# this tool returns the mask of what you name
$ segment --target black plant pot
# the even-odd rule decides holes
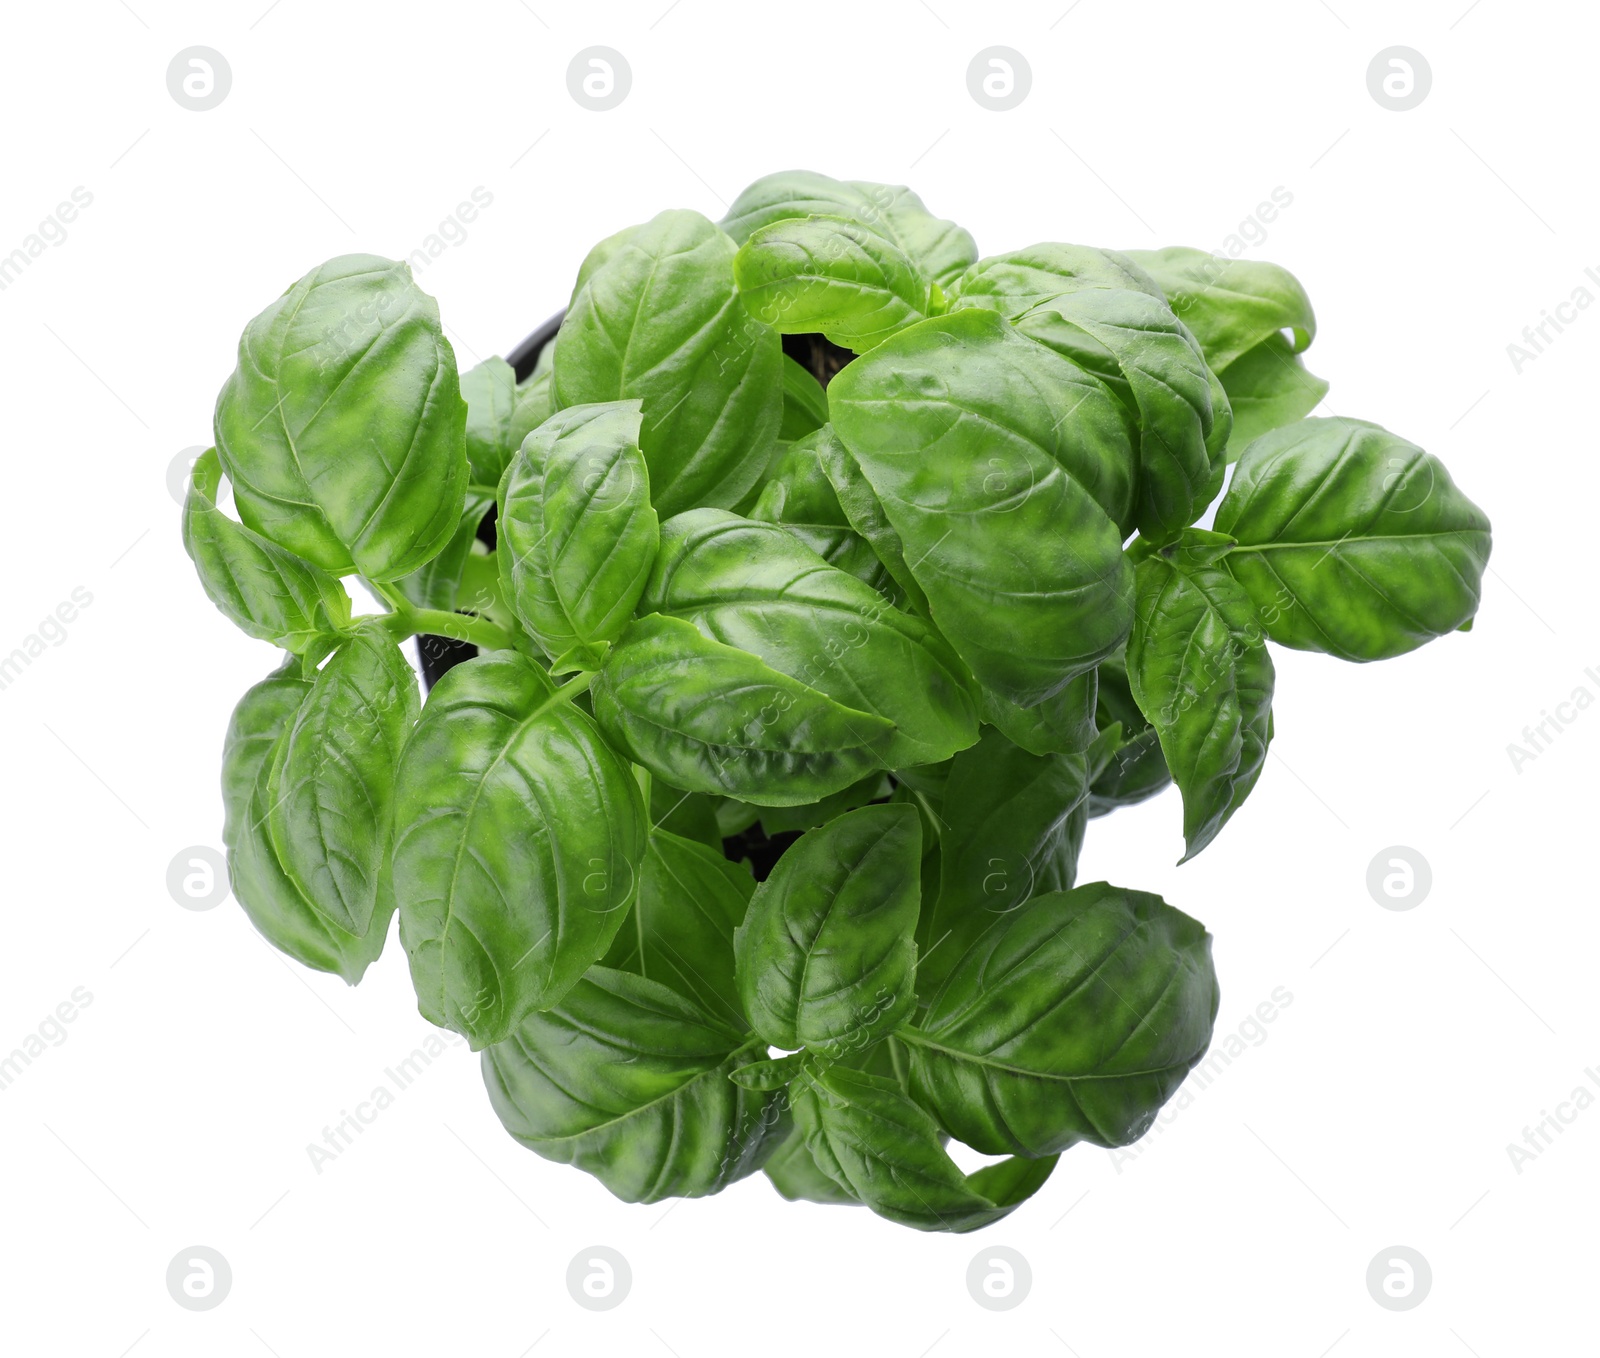
[[[739,834],[722,840],[725,855],[735,862],[749,858],[756,880],[765,880],[785,849],[799,837],[799,832],[785,831],[768,837],[757,823]],[[824,387],[854,354],[816,334],[783,335],[783,352],[811,372]],[[430,690],[448,670],[478,654],[476,645],[432,634],[419,634],[416,639],[425,687]],[[556,337],[565,311],[555,314],[517,345],[506,357],[519,383],[530,377],[543,350]],[[477,538],[491,550],[496,546],[495,509],[492,505],[477,528]]]

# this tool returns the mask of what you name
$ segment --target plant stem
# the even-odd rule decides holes
[[[396,609],[386,617],[385,624],[398,640],[422,633],[440,635],[476,645],[485,650],[514,649],[514,639],[507,630],[486,619],[465,614],[429,609],[415,609],[403,600],[390,598]]]

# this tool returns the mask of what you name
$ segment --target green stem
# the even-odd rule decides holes
[[[398,640],[422,633],[441,635],[476,645],[485,650],[514,649],[514,640],[510,632],[487,619],[441,610],[413,608],[402,599],[391,599],[396,609],[385,618],[385,624]]]

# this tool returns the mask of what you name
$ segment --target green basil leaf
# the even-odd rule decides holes
[[[800,1051],[795,1051],[779,1058],[758,1060],[734,1070],[730,1076],[736,1084],[748,1089],[770,1092],[785,1088],[799,1071],[806,1054]]]
[[[1303,352],[1316,336],[1316,320],[1308,297],[1299,281],[1286,268],[1263,261],[1227,259],[1188,247],[1171,247],[1154,251],[1132,250],[1126,256],[1157,283],[1174,311],[1199,341],[1210,367],[1220,374],[1268,337],[1284,329],[1293,333],[1292,352]]]
[[[961,273],[977,259],[977,249],[970,234],[952,222],[934,217],[910,188],[859,181],[838,181],[810,171],[785,171],[763,177],[746,188],[733,203],[720,226],[741,246],[754,232],[774,222],[819,215],[845,216],[882,234],[914,262],[927,279],[947,289]]]
[[[441,330],[436,303],[415,284],[405,264],[365,254],[332,259],[306,275],[248,324],[239,343],[239,364],[219,393],[214,420],[217,453],[232,485],[240,517],[251,529],[338,576],[356,571],[375,582],[393,581],[419,568],[445,545],[459,523],[468,474],[464,437],[466,417],[453,351]]]
[[[329,921],[351,935],[365,936],[377,910],[381,869],[390,845],[392,801],[397,765],[419,710],[416,676],[395,642],[379,624],[360,626],[323,666],[285,734],[274,770],[269,830],[279,860],[306,900]]]
[[[502,591],[523,625],[548,655],[558,656],[580,647],[590,669],[598,665],[597,645],[614,640],[631,617],[650,572],[657,548],[658,528],[645,461],[639,447],[641,408],[638,399],[565,407],[531,433],[510,465],[501,488],[496,528]]]
[[[674,835],[706,845],[721,854],[723,836],[718,820],[719,798],[681,790],[671,786],[658,777],[651,777],[649,812],[654,827]]]
[[[633,909],[602,961],[606,966],[640,975],[667,986],[705,1013],[742,1032],[748,1028],[735,979],[734,937],[756,885],[749,873],[728,860],[717,850],[656,828],[650,833]]]
[[[593,724],[533,663],[510,652],[495,652],[455,666],[436,684],[404,753],[397,777],[392,877],[420,1010],[427,1020],[465,1034],[475,1049],[503,1039],[530,1011],[553,1006],[609,948],[635,895],[647,827],[642,795],[628,767],[600,737]]]
[[[630,399],[643,402],[643,423],[639,438],[657,511],[667,516],[698,505],[730,506],[739,502],[760,476],[779,426],[783,404],[778,333],[754,318],[738,295],[733,273],[734,243],[697,212],[673,210],[598,247],[600,261],[587,260],[560,332],[551,391],[554,407]]]
[[[228,619],[252,637],[273,642],[296,654],[325,650],[351,620],[351,601],[342,584],[328,573],[227,517],[214,503],[222,473],[214,450],[209,450],[194,463],[183,515],[182,539],[208,597]]]
[[[832,1205],[860,1205],[858,1200],[821,1170],[806,1146],[804,1136],[794,1129],[765,1163],[764,1171],[778,1193],[787,1201],[807,1201]]]
[[[870,805],[842,815],[803,836],[786,850],[770,877],[758,887],[734,942],[739,990],[754,1031],[765,1041],[786,1051],[803,1047],[831,1058],[868,1047],[894,1029],[913,1008],[921,832],[917,812],[907,805]]]
[[[826,391],[811,372],[786,353],[780,366],[783,391],[783,410],[778,437],[781,442],[792,442],[821,427],[829,419]]]
[[[1116,400],[1103,385],[1061,356],[1019,334],[994,312],[970,308],[911,327],[845,367],[829,388],[833,422],[903,542],[907,561],[931,608],[932,620],[985,686],[1014,703],[1029,707],[1047,699],[1118,646],[1132,622],[1131,582],[1117,524],[1130,516],[1134,490],[1134,458]]]
[[[1118,737],[1110,750],[1107,765],[1093,780],[1084,806],[1090,819],[1101,816],[1121,807],[1137,804],[1165,789],[1172,781],[1155,728],[1149,724],[1132,695],[1123,656],[1113,656],[1104,661],[1097,670],[1099,682],[1096,717],[1100,729],[1118,728]]]
[[[837,501],[849,524],[867,544],[893,582],[905,606],[929,617],[931,613],[927,598],[906,562],[904,543],[884,512],[882,504],[854,458],[831,426],[827,425],[819,432],[813,445],[818,464],[832,484]],[[868,580],[894,601],[895,593],[873,580]]]
[[[472,484],[486,487],[496,486],[517,446],[509,440],[516,405],[517,387],[514,370],[504,359],[495,355],[461,374],[460,389],[467,406],[464,440]]]
[[[885,772],[875,772],[855,784],[819,801],[796,807],[782,808],[761,808],[760,820],[763,830],[770,836],[790,831],[806,831],[825,824],[839,814],[889,797],[891,793],[890,779]]]
[[[509,463],[528,435],[548,418],[552,409],[551,387],[556,344],[553,339],[541,350],[534,372],[515,388],[512,412],[506,431],[505,464]]]
[[[784,529],[708,508],[680,515],[662,525],[660,551],[639,608],[692,622],[705,638],[744,650],[778,671],[854,709],[872,712],[896,725],[883,754],[891,766],[935,762],[972,743],[977,734],[976,710],[960,663],[928,625],[891,607],[877,591],[855,577],[833,568]]]
[[[1235,419],[1227,452],[1228,461],[1236,461],[1250,443],[1260,436],[1308,416],[1328,392],[1328,383],[1310,372],[1282,335],[1275,333],[1230,365],[1221,380],[1227,391]]]
[[[980,697],[980,714],[985,721],[996,727],[1014,744],[1035,755],[1082,753],[1093,743],[1096,733],[1097,670],[1091,670],[1074,679],[1050,698],[1033,708],[1023,708],[985,690]]]
[[[775,221],[751,233],[736,255],[734,267],[742,297],[755,315],[782,333],[821,333],[829,340],[860,353],[929,314],[929,283],[891,240],[866,226],[840,216],[813,216]]]
[[[495,499],[490,493],[480,488],[468,488],[463,513],[456,531],[443,549],[424,566],[395,582],[396,587],[414,607],[454,612],[462,600],[463,586],[479,525]]]
[[[310,968],[336,974],[354,986],[383,949],[393,908],[392,898],[382,896],[362,938],[342,930],[313,908],[284,871],[271,842],[267,824],[272,802],[267,792],[271,770],[291,725],[314,685],[302,676],[299,661],[290,660],[279,670],[250,689],[235,707],[224,743],[222,781],[225,820],[223,836],[227,852],[231,891],[254,926],[273,946]]]
[[[1014,745],[999,730],[987,729],[979,743],[953,759],[940,804],[940,874],[938,895],[922,927],[926,953],[919,971],[919,988],[925,996],[979,937],[1036,896],[1073,887],[1087,819],[1084,807],[1091,767],[1086,753],[1035,755]]]
[[[818,447],[831,436],[831,430],[815,430],[790,445],[773,466],[769,478],[747,517],[757,521],[778,524],[827,562],[870,585],[892,602],[901,592],[867,540],[853,529],[821,464]]]
[[[1239,542],[1224,560],[1228,570],[1249,593],[1269,637],[1284,645],[1362,662],[1397,656],[1457,629],[1474,616],[1491,545],[1489,518],[1457,488],[1441,462],[1420,448],[1374,424],[1340,418],[1304,420],[1263,436],[1248,447],[1215,516],[1215,528]]]
[[[1155,281],[1126,254],[1101,248],[1048,241],[977,261],[959,277],[951,291],[951,306],[986,306],[1012,318],[1049,304],[1062,296],[1088,289],[1133,290],[1164,301],[1163,293]]]
[[[692,623],[676,618],[652,615],[634,620],[609,651],[592,690],[596,718],[608,739],[632,759],[673,785],[693,791],[731,796],[763,806],[802,805],[836,792],[883,765],[879,755],[894,732],[893,724],[880,716],[851,708],[780,672],[745,651],[705,638]]]
[[[1207,846],[1252,790],[1264,765],[1269,737],[1274,670],[1254,608],[1244,589],[1220,566],[1187,566],[1160,553],[1140,562],[1134,571],[1138,590],[1137,619],[1127,647],[1127,672],[1136,701],[1157,732],[1166,762],[1184,797],[1185,862]]]
[[[1041,1186],[1054,1164],[1053,1156],[1026,1173],[979,1172],[985,1177],[963,1175],[943,1147],[935,1121],[891,1081],[838,1063],[824,1067],[810,1066],[790,1088],[796,1127],[814,1164],[852,1196],[885,1218],[920,1230],[971,1231],[1001,1219]],[[1001,1193],[999,1201],[984,1194],[984,1185]]]
[[[492,1106],[509,1134],[544,1158],[585,1169],[623,1201],[645,1203],[711,1194],[757,1170],[787,1132],[782,1094],[744,1090],[727,1077],[752,1051],[745,1036],[708,1017],[669,988],[638,976],[600,966],[592,968],[553,1010],[528,1014],[507,1039],[483,1051],[482,1070]]]
[[[1040,896],[1008,914],[964,951],[919,1024],[896,1035],[908,1050],[910,1091],[953,1137],[986,1154],[1048,1155],[1083,1141],[1107,1147],[1125,1145],[1141,1136],[1209,1044],[1218,998],[1208,935],[1199,924],[1153,895],[1097,884]]]

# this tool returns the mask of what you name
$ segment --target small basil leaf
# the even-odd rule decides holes
[[[645,462],[639,448],[641,408],[637,399],[568,407],[554,414],[527,438],[509,466],[500,490],[496,531],[502,592],[533,639],[551,656],[613,640],[631,617],[654,561],[659,532]]]
[[[1014,745],[1000,731],[990,729],[976,746],[954,757],[939,807],[941,864],[938,895],[922,928],[927,953],[919,970],[919,988],[925,996],[978,938],[1038,894],[1069,889],[1073,885],[1087,817],[1082,805],[1088,793],[1089,761],[1085,753],[1035,755]]]
[[[782,1095],[745,1090],[728,1078],[755,1050],[744,1036],[709,1018],[673,991],[645,978],[599,966],[575,984],[557,1008],[527,1015],[510,1036],[482,1053],[482,1072],[495,1113],[515,1140],[547,1159],[576,1166],[597,1177],[616,1197],[628,1202],[655,1202],[668,1197],[696,1197],[714,1193],[755,1171],[787,1132]]]
[[[1172,308],[1198,340],[1210,367],[1220,374],[1273,333],[1285,330],[1293,332],[1292,352],[1304,351],[1316,336],[1316,318],[1304,289],[1290,271],[1265,261],[1227,259],[1188,247],[1172,247],[1155,251],[1130,250],[1126,256],[1158,284]]]
[[[853,457],[830,424],[818,433],[813,446],[819,466],[832,484],[840,508],[851,527],[868,545],[903,597],[905,606],[927,616],[931,615],[928,600],[906,562],[903,542],[884,512],[882,504]],[[893,600],[893,592],[879,585],[880,591]]]
[[[338,928],[311,905],[284,871],[272,845],[267,824],[272,801],[267,792],[271,769],[295,716],[312,690],[312,682],[301,677],[299,663],[292,661],[247,691],[234,710],[224,742],[222,780],[225,821],[223,833],[232,893],[256,929],[275,947],[308,967],[338,975],[354,986],[385,945],[393,899],[381,897],[363,938]]]
[[[752,233],[740,248],[733,265],[742,296],[755,315],[782,333],[820,333],[835,343],[860,353],[929,314],[929,283],[891,240],[868,227],[840,216],[812,216],[775,221]]]
[[[422,1016],[466,1035],[475,1049],[503,1039],[530,1011],[553,1006],[609,948],[636,893],[647,825],[641,794],[629,768],[600,737],[592,722],[534,664],[510,652],[494,652],[455,666],[437,683],[404,752],[397,777],[392,878]]]
[[[1123,657],[1110,657],[1098,667],[1099,687],[1096,720],[1101,730],[1119,730],[1104,769],[1093,780],[1085,805],[1089,818],[1103,816],[1113,810],[1142,802],[1167,787],[1172,781],[1155,728],[1149,724],[1133,697]]]
[[[833,568],[784,529],[708,508],[680,515],[662,525],[660,553],[640,603],[641,610],[688,620],[708,639],[744,650],[778,671],[854,709],[873,712],[896,726],[883,753],[890,765],[935,762],[972,743],[978,733],[975,705],[959,660],[926,624],[891,607],[879,593],[853,576]]]
[[[219,393],[214,419],[217,450],[245,525],[338,576],[355,571],[379,583],[397,579],[420,567],[443,547],[459,523],[468,473],[464,440],[466,415],[453,352],[441,330],[436,303],[415,284],[406,264],[369,255],[348,255],[331,260],[308,273],[247,325],[239,344],[239,364]]]
[[[796,1051],[779,1058],[755,1061],[732,1071],[730,1078],[743,1088],[765,1092],[772,1092],[785,1088],[796,1075],[804,1059],[804,1053]]]
[[[1187,566],[1160,554],[1138,563],[1135,573],[1138,592],[1137,617],[1127,648],[1128,675],[1136,702],[1157,732],[1165,758],[1184,798],[1185,862],[1207,846],[1255,786],[1266,757],[1275,671],[1250,597],[1227,571],[1216,565]]]
[[[493,495],[480,488],[469,488],[465,498],[464,510],[456,531],[444,548],[424,566],[395,582],[396,587],[414,607],[451,612],[463,601],[463,585],[481,521],[494,502]]]
[[[1491,546],[1489,520],[1456,486],[1442,464],[1419,447],[1371,423],[1333,418],[1304,420],[1263,436],[1247,448],[1216,514],[1215,527],[1239,542],[1224,560],[1227,568],[1249,593],[1269,637],[1281,644],[1359,662],[1400,655],[1460,627],[1475,614]]]
[[[673,209],[597,248],[600,260],[587,260],[560,331],[551,390],[554,408],[635,398],[643,402],[643,423],[639,437],[657,510],[667,516],[698,505],[730,506],[739,502],[761,475],[778,428],[783,405],[778,333],[754,318],[738,295],[733,274],[734,243],[699,213]]]
[[[971,1231],[1001,1219],[1041,1185],[1054,1163],[1053,1159],[1030,1173],[987,1174],[980,1182],[1004,1191],[1005,1202],[991,1198],[955,1165],[942,1145],[936,1122],[892,1081],[838,1064],[821,1067],[808,1065],[790,1088],[795,1124],[815,1165],[857,1200],[887,1219],[922,1230]]]
[[[471,483],[491,488],[497,485],[508,461],[518,445],[510,443],[510,432],[516,406],[517,388],[514,371],[504,359],[495,355],[463,373],[460,378],[461,395],[468,405],[464,436]]]
[[[821,464],[819,448],[832,431],[813,430],[789,446],[773,466],[768,481],[749,513],[752,520],[778,524],[827,562],[865,582],[892,601],[900,594],[894,581],[866,539],[853,529]]]
[[[723,835],[717,817],[719,799],[704,794],[683,791],[671,786],[658,777],[651,777],[649,813],[654,828],[703,844],[721,853]]]
[[[912,260],[927,279],[947,288],[978,256],[972,236],[953,222],[934,217],[910,188],[859,181],[840,181],[809,171],[785,171],[763,177],[746,188],[733,203],[720,226],[740,245],[754,232],[774,222],[819,215],[843,215],[884,235]]]
[[[791,808],[763,808],[760,817],[763,830],[770,836],[789,831],[805,831],[825,824],[841,813],[889,797],[891,792],[890,781],[886,773],[876,772],[845,789],[813,803]]]
[[[1106,1147],[1125,1145],[1141,1136],[1209,1044],[1219,994],[1204,927],[1154,896],[1097,883],[1068,892],[1042,895],[1008,914],[966,949],[919,1024],[896,1035],[908,1050],[911,1093],[953,1137],[985,1154],[1054,1154],[1082,1140]]]
[[[512,412],[506,431],[506,444],[503,463],[507,465],[520,448],[527,435],[540,425],[551,414],[551,387],[556,344],[553,339],[541,352],[533,373],[515,388]]]
[[[771,876],[758,887],[734,942],[739,990],[752,1026],[763,1040],[786,1051],[803,1047],[833,1058],[871,1045],[899,1025],[913,1007],[921,832],[916,810],[905,805],[872,805],[848,812],[805,834],[784,852]]]
[[[786,353],[780,366],[783,392],[783,411],[778,437],[781,442],[793,442],[828,422],[827,393],[814,375]]]
[[[1236,461],[1250,443],[1260,436],[1309,415],[1328,391],[1328,383],[1310,372],[1282,335],[1275,333],[1231,364],[1222,377],[1235,419],[1227,451],[1228,460]]]
[[[633,621],[609,651],[592,690],[596,718],[608,739],[635,761],[672,784],[692,791],[727,795],[764,806],[802,805],[838,791],[883,765],[879,754],[895,730],[883,717],[846,706],[771,667],[750,653],[707,639],[688,621],[654,614]]]
[[[778,1193],[787,1201],[807,1201],[831,1205],[861,1205],[855,1197],[821,1170],[806,1146],[804,1136],[797,1130],[793,1130],[766,1162],[764,1171]]]
[[[360,626],[323,666],[286,732],[275,773],[269,831],[280,861],[307,901],[329,921],[352,936],[365,936],[377,910],[380,874],[392,833],[390,818],[396,768],[419,709],[416,676],[395,642],[379,625]]]
[[[1088,749],[1096,735],[1097,670],[1091,670],[1075,678],[1050,698],[1032,708],[1023,708],[985,690],[980,696],[980,714],[985,721],[995,726],[1014,744],[1035,755],[1080,753]]]
[[[297,654],[326,649],[335,634],[349,625],[352,603],[342,584],[328,573],[227,517],[214,503],[222,473],[214,450],[209,450],[194,463],[183,515],[183,542],[209,598],[225,616],[252,637],[273,642]]]
[[[1051,696],[1122,642],[1132,618],[1131,582],[1116,524],[1129,516],[1134,498],[1134,458],[1117,401],[1104,386],[1067,360],[1018,333],[995,312],[970,308],[912,326],[845,367],[829,388],[833,422],[904,544],[906,559],[932,610],[932,620],[985,686],[1014,703],[1030,707]]]
[[[749,873],[730,862],[717,850],[659,829],[651,830],[640,874],[639,889],[631,912],[602,961],[606,966],[640,975],[667,986],[706,1014],[743,1032],[747,1027],[735,978],[734,937],[756,885]]]
[[[1047,242],[979,260],[960,276],[951,292],[951,306],[984,306],[1014,317],[1050,303],[1064,295],[1090,289],[1133,290],[1164,301],[1160,287],[1126,254],[1101,248],[1054,242]]]

